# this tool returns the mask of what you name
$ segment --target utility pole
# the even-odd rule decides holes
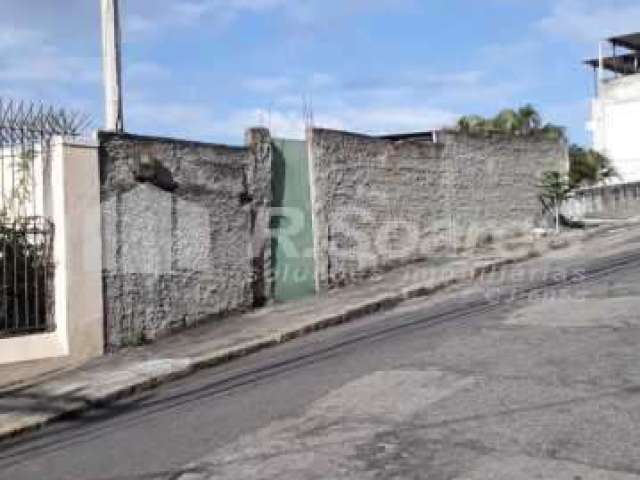
[[[103,48],[103,67],[105,91],[105,102],[106,130],[118,132],[124,131],[122,91],[121,57],[121,33],[118,0],[101,0]]]

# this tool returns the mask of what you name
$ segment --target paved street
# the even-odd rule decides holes
[[[389,312],[324,331],[193,376],[80,418],[67,420],[0,446],[0,479],[94,480],[315,479],[446,479],[467,480],[504,479],[615,480],[640,479],[640,314],[640,238],[612,234],[584,249],[563,250],[426,299],[409,303]]]

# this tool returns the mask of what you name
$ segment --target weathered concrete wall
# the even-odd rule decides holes
[[[461,241],[476,241],[486,235],[500,236],[531,228],[541,217],[541,205],[538,199],[538,183],[544,170],[566,169],[568,164],[567,147],[565,142],[547,140],[541,137],[515,137],[497,136],[477,138],[451,132],[438,132],[436,144],[430,136],[416,137],[380,138],[315,128],[309,132],[316,264],[316,282],[319,290],[351,281],[356,277],[396,265],[430,257],[448,247],[457,247]]]
[[[420,252],[412,245],[407,249],[407,235],[417,235],[423,245],[447,232],[441,222],[449,217],[445,184],[446,165],[443,146],[423,141],[394,141],[335,131],[316,129],[310,135],[310,151],[312,206],[314,229],[314,249],[316,269],[316,286],[320,290],[349,281],[351,276],[365,274],[380,267],[419,256]]]
[[[264,269],[270,256],[264,218],[268,218],[270,165],[268,132],[256,131],[247,136],[254,143],[247,147],[231,147],[167,139],[106,133],[100,133],[101,195],[103,234],[103,276],[107,346],[113,348],[154,338],[159,334],[229,312],[249,308],[265,297]],[[261,146],[264,139],[268,147]]]
[[[575,191],[563,207],[563,213],[571,218],[578,219],[598,218],[605,219],[622,219],[640,216],[640,182],[635,182],[582,189]]]
[[[503,135],[473,136],[447,131],[438,133],[437,140],[445,144],[445,153],[450,170],[449,175],[452,188],[452,213],[455,238],[459,239],[469,235],[481,235],[486,232],[496,237],[527,230],[543,221],[539,186],[544,171],[551,170],[568,171],[568,150],[565,140],[548,140],[543,136],[507,136]]]

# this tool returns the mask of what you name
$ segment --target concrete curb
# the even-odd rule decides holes
[[[13,414],[0,414],[0,440],[4,440],[42,427],[54,421],[73,417],[95,408],[104,408],[116,401],[174,380],[186,377],[199,370],[216,366],[330,327],[346,323],[372,313],[389,310],[407,300],[428,296],[461,282],[475,279],[486,273],[539,256],[539,252],[529,251],[497,260],[484,262],[443,280],[420,283],[371,298],[319,318],[314,318],[288,329],[269,334],[263,338],[193,357],[181,359],[156,360],[157,368],[146,365],[133,365],[128,369],[120,369],[117,373],[129,377],[104,385],[99,374],[79,387],[83,392],[82,396],[65,397],[64,388],[41,386],[26,388],[28,394],[42,399],[45,413]]]

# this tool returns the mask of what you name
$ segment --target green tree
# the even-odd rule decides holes
[[[491,121],[494,130],[497,132],[515,135],[521,132],[523,122],[517,111],[510,109],[503,110],[495,117]]]
[[[462,116],[458,121],[458,129],[467,133],[476,132],[486,131],[488,128],[487,120],[480,116],[476,115]]]
[[[539,113],[531,104],[527,104],[518,110],[518,115],[520,123],[519,127],[523,133],[527,133],[539,130],[542,124],[542,120]]]
[[[559,233],[560,208],[562,204],[566,199],[571,190],[568,177],[565,175],[557,171],[545,171],[543,175],[539,188],[541,189],[541,200],[546,207],[550,202],[555,218],[555,225],[556,233]]]
[[[564,127],[556,125],[550,123],[546,123],[540,130],[541,132],[546,138],[554,140],[567,139],[566,129]]]
[[[618,175],[609,158],[602,154],[592,149],[586,149],[577,145],[572,145],[569,150],[570,165],[569,180],[571,188],[576,188],[593,185],[604,182],[618,176]]]
[[[504,109],[495,116],[490,118],[487,118],[476,115],[464,116],[460,118],[457,125],[459,130],[468,134],[483,135],[487,135],[493,133],[521,136],[529,135],[537,133],[541,133],[550,138],[557,139],[561,139],[566,137],[564,128],[548,123],[543,125],[541,115],[532,105],[528,104],[521,107],[517,110],[511,109]]]

